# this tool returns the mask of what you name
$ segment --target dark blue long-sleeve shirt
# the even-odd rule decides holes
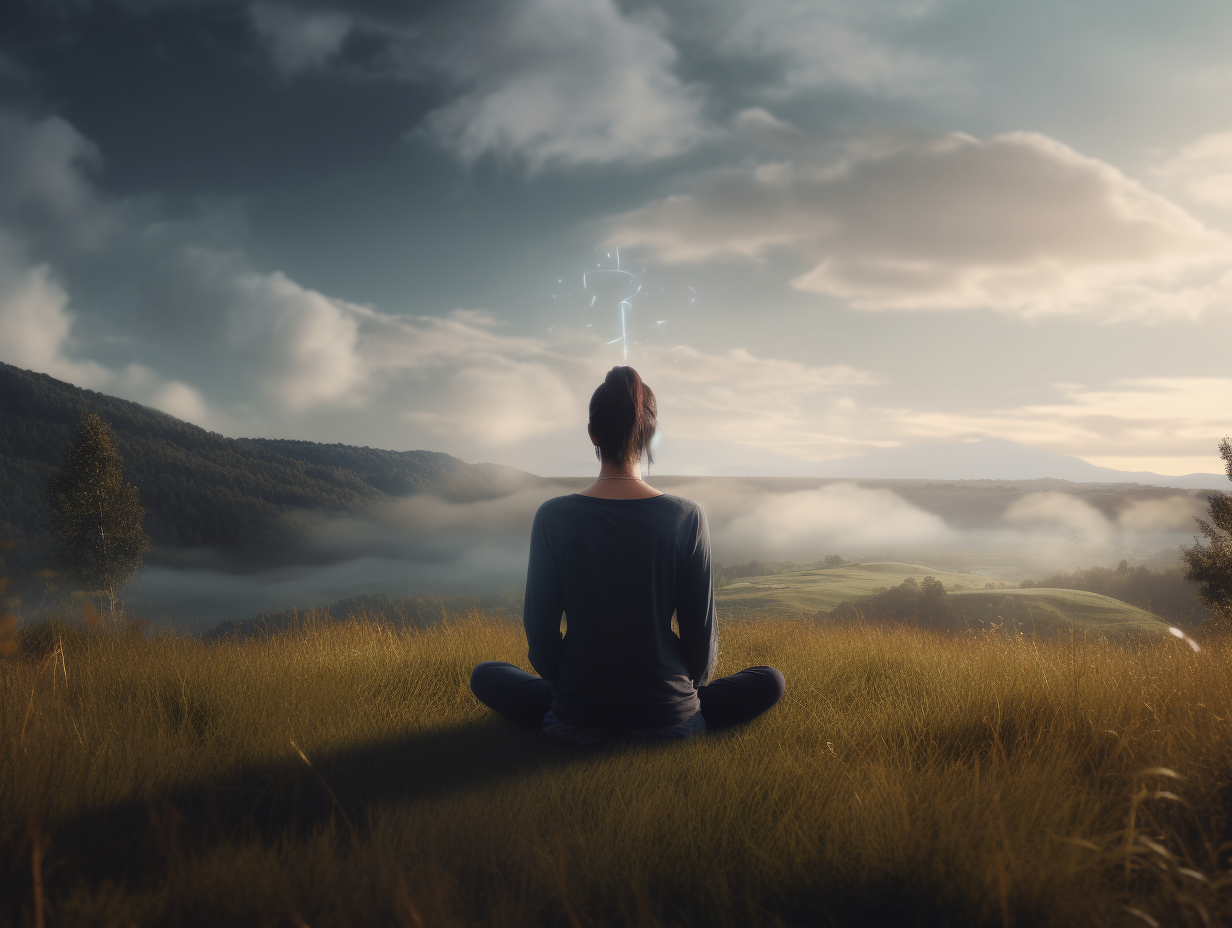
[[[717,634],[708,525],[700,507],[692,501],[668,495],[632,500],[616,500],[574,495],[550,499],[539,508],[533,524],[523,618],[532,667],[552,684],[552,714],[568,724],[611,729],[647,729],[678,725],[700,710],[696,688],[710,682],[717,656]],[[674,611],[680,636],[670,626]],[[566,618],[566,633],[561,637],[561,614]]]

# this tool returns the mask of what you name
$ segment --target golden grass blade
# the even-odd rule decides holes
[[[1139,919],[1152,928],[1160,928],[1160,922],[1145,912],[1137,908],[1130,906],[1122,906],[1123,911],[1135,918]]]
[[[1160,766],[1146,768],[1140,772],[1140,776],[1163,776],[1181,781],[1185,778],[1173,769]]]

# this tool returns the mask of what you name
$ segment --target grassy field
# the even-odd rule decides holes
[[[278,925],[538,926],[1138,925],[1128,906],[1165,925],[1224,924],[1232,917],[1226,844],[1232,807],[1232,645],[1208,640],[1200,654],[1174,639],[1128,647],[1088,640],[1053,644],[1007,635],[940,636],[912,629],[830,628],[778,619],[722,626],[721,672],[771,662],[789,683],[784,703],[745,728],[682,743],[585,754],[505,725],[478,706],[467,691],[468,671],[480,659],[503,658],[525,666],[521,629],[472,614],[419,633],[366,622],[304,628],[265,640],[213,644],[103,630],[53,634],[29,655],[0,662],[0,923],[13,926]]]
[[[1136,635],[1167,635],[1168,626],[1152,613],[1100,594],[1082,591],[1043,588],[988,591],[976,590],[951,593],[952,606],[969,616],[981,618],[988,622],[999,622],[1012,630],[1039,635],[1067,635],[1072,624],[1079,634],[1094,634],[1114,638]]]
[[[893,562],[876,562],[827,568],[793,571],[772,575],[734,580],[716,591],[716,599],[726,610],[759,615],[808,616],[833,609],[845,600],[854,602],[872,594],[878,589],[896,586],[909,577],[919,580],[932,575],[949,589],[958,586],[982,589],[991,579],[981,575],[946,571],[917,565]]]
[[[1048,589],[1019,589],[984,590],[990,579],[981,575],[947,571],[898,562],[878,562],[840,567],[794,571],[733,581],[715,593],[721,607],[741,617],[805,617],[832,610],[844,601],[857,603],[880,588],[894,587],[910,576],[919,581],[932,575],[949,589],[953,607],[974,619],[1007,625],[1043,635],[1068,634],[1072,622],[1078,632],[1117,638],[1133,635],[1167,634],[1167,626],[1149,612],[1100,594]]]

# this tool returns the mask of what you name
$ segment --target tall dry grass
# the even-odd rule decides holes
[[[46,925],[732,925],[910,924],[915,925],[1197,925],[1232,918],[1226,845],[1232,804],[1232,647],[1212,641],[1198,655],[1177,640],[1138,647],[994,637],[947,638],[907,629],[834,629],[780,620],[724,626],[720,673],[769,662],[786,674],[788,697],[765,717],[741,729],[678,744],[587,753],[548,743],[491,717],[468,693],[468,672],[478,660],[500,658],[525,666],[521,628],[473,614],[418,633],[367,621],[302,628],[265,640],[212,644],[97,629],[45,631],[26,657],[0,663],[0,917],[9,925],[34,925],[37,875]]]

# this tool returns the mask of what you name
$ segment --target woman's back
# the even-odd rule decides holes
[[[636,499],[607,499],[574,494],[548,501],[538,510],[532,532],[524,615],[530,661],[538,673],[552,683],[552,714],[564,723],[597,728],[648,729],[672,726],[687,720],[700,709],[696,689],[710,680],[717,650],[709,537],[704,514],[694,502],[668,495]],[[566,616],[567,634],[560,637],[561,613]],[[680,631],[679,638],[670,627],[674,611]]]
[[[539,675],[533,676],[505,661],[483,661],[471,672],[471,690],[480,701],[512,720],[538,729],[546,735],[589,745],[627,738],[654,741],[683,737],[746,722],[775,704],[785,692],[782,673],[761,664],[712,682],[718,652],[708,527],[701,508],[689,500],[662,494],[640,479],[641,456],[650,461],[650,445],[658,424],[656,397],[631,367],[614,367],[591,397],[587,432],[601,464],[595,483],[580,493],[547,501],[537,511],[532,532],[524,614],[530,661]],[[560,636],[562,615],[567,621],[566,635]],[[670,626],[674,611],[680,636]]]

